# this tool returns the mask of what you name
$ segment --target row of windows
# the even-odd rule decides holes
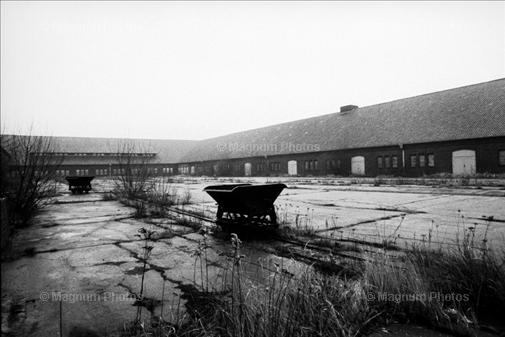
[[[76,175],[79,176],[85,176],[89,175],[89,170],[87,169],[77,169],[76,171]]]
[[[306,160],[304,163],[304,168],[307,172],[308,171],[318,170],[318,160]]]
[[[169,168],[163,168],[162,171],[164,174],[173,174],[174,170],[173,171],[173,167],[167,167]]]
[[[70,175],[70,171],[68,170],[56,170],[56,175],[61,176],[68,176]]]
[[[196,170],[194,165],[191,166],[187,165],[179,165],[179,172],[182,174],[195,174],[195,172]]]
[[[270,170],[273,171],[279,171],[281,170],[281,166],[279,162],[274,162],[270,163]]]
[[[109,174],[109,170],[107,169],[96,169],[95,171],[95,175],[102,176],[108,175]]]
[[[46,153],[34,154],[38,156],[40,155],[45,156],[63,156],[65,157],[70,156],[85,157],[89,156],[92,157],[102,157],[106,156],[111,157],[109,156],[116,157],[120,156],[123,157],[152,157],[156,156],[156,153],[87,153],[83,152],[79,153],[65,152],[49,152],[51,153],[44,152]]]
[[[419,168],[430,167],[435,167],[435,158],[434,154],[430,153],[428,154],[418,154],[410,155],[410,167],[412,168],[421,167]]]
[[[392,156],[378,156],[377,159],[377,163],[378,169],[398,168],[398,156],[394,155],[390,155]]]
[[[331,170],[337,168],[335,169],[340,169],[341,167],[341,161],[340,159],[336,160],[332,159],[333,160],[327,160],[326,163],[326,168],[327,170]]]
[[[422,168],[427,167],[431,167],[431,168],[435,167],[435,157],[433,153],[429,153],[427,154],[414,154],[410,155],[410,167],[413,168],[419,167]],[[398,168],[399,163],[398,160],[398,156],[394,155],[389,156],[377,156],[377,165],[378,169]]]

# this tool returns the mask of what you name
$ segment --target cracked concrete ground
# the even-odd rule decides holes
[[[135,318],[137,308],[134,297],[140,291],[143,266],[143,242],[138,236],[138,229],[143,228],[156,231],[155,240],[149,244],[153,246],[146,268],[144,287],[144,298],[152,300],[152,306],[143,310],[144,319],[154,314],[160,316],[163,300],[163,313],[167,318],[179,307],[184,308],[184,300],[179,301],[182,291],[195,283],[202,284],[200,264],[194,255],[203,237],[191,228],[179,225],[172,219],[136,219],[132,217],[134,210],[115,201],[102,201],[102,195],[93,192],[87,195],[73,195],[65,194],[59,197],[37,217],[34,225],[21,231],[14,237],[12,245],[12,260],[2,263],[2,316],[12,322],[3,322],[2,331],[6,330],[17,336],[55,336],[59,334],[60,310],[63,324],[64,336],[76,336],[83,331],[103,336]],[[282,264],[285,269],[299,268],[294,261],[286,261],[268,251],[262,242],[244,244],[242,252],[246,256],[245,271],[251,278],[259,274],[258,270],[264,266],[268,269],[274,263]],[[222,283],[223,266],[227,265],[227,259],[221,253],[231,253],[231,246],[228,240],[208,237],[209,250],[207,249],[208,268],[204,268],[205,279],[210,280],[210,286],[219,288]],[[12,312],[14,308],[21,308],[16,312]]]
[[[276,207],[279,221],[292,227],[313,229],[318,235],[330,238],[379,242],[395,240],[397,245],[426,244],[430,242],[433,247],[452,247],[467,234],[472,236],[475,245],[481,245],[485,236],[488,246],[501,249],[505,246],[505,187],[476,187],[423,186],[406,185],[398,186],[348,185],[324,185],[300,183],[295,179],[282,178],[282,182],[288,186],[277,200]],[[217,181],[207,178],[188,178],[172,185],[181,190],[187,189],[191,192],[194,204],[184,207],[212,218],[216,212],[215,202],[203,191],[204,186],[229,182],[224,179]],[[256,178],[234,178],[233,182],[265,183],[276,179]]]
[[[201,283],[199,268],[194,255],[202,236],[170,219],[133,219],[134,210],[115,201],[103,201],[100,192],[112,187],[109,181],[97,180],[94,193],[82,195],[62,194],[38,216],[33,227],[21,230],[13,240],[13,260],[2,264],[2,312],[5,303],[10,302],[8,316],[14,316],[12,329],[18,336],[55,336],[59,333],[60,311],[65,336],[77,336],[79,331],[87,329],[98,335],[103,335],[135,317],[137,308],[131,295],[140,291],[142,265],[142,243],[137,235],[141,227],[155,230],[163,235],[153,243],[154,247],[147,268],[144,296],[154,300],[150,311],[157,316],[161,313],[161,299],[164,292],[164,316],[181,304],[176,299],[188,285]],[[287,183],[290,188],[284,191],[277,201],[278,219],[296,227],[310,226],[319,235],[336,238],[361,238],[372,241],[399,234],[399,245],[404,241],[426,239],[431,230],[433,241],[448,243],[454,239],[456,234],[477,223],[477,238],[487,229],[491,246],[504,248],[505,220],[504,189],[492,188],[476,190],[438,188],[418,186],[395,187],[310,185]],[[295,273],[304,266],[272,254],[272,242],[245,242],[242,253],[247,257],[246,266],[249,277],[258,277],[260,269],[275,263]],[[199,180],[190,183],[180,182],[172,184],[180,190],[189,189],[192,194],[192,204],[183,207],[214,217],[216,209],[215,203],[202,189],[208,185],[223,181]],[[210,237],[208,255],[209,261],[209,278],[214,285],[221,282],[221,266],[226,262],[220,252],[229,252],[231,248],[227,240]],[[490,221],[483,220],[482,215],[495,217]],[[143,314],[148,317],[151,313],[144,308]]]

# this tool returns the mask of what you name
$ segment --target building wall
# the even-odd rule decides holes
[[[74,163],[70,165],[64,163],[58,167],[58,173],[62,176],[68,176],[66,175],[75,176],[83,175],[98,176],[115,176],[120,174],[121,166],[116,164],[83,164],[79,165]],[[149,164],[148,166],[151,171],[151,174],[157,176],[169,176],[178,174],[178,169],[177,165],[173,164]]]
[[[499,150],[505,151],[505,137],[494,137],[494,138],[415,144],[321,152],[231,159],[173,164],[149,164],[153,175],[160,176],[167,176],[179,174],[202,176],[245,176],[245,163],[251,163],[251,176],[288,176],[288,162],[294,159],[297,163],[297,176],[315,176],[332,175],[347,176],[352,175],[351,168],[352,157],[363,156],[365,165],[365,176],[387,175],[392,176],[416,176],[429,175],[437,173],[452,173],[452,152],[460,150],[473,150],[476,154],[476,173],[505,173],[505,165],[499,165]],[[120,165],[114,164],[88,163],[84,159],[82,164],[73,163],[61,165],[62,175],[83,175],[106,176],[119,174]],[[416,166],[412,168],[411,161],[411,155],[416,157]],[[434,166],[429,165],[429,156],[433,156]],[[424,166],[420,166],[421,156],[424,156]],[[382,168],[379,162],[378,157],[382,157]],[[393,165],[394,157],[397,165]]]
[[[476,173],[505,173],[505,166],[499,166],[499,150],[505,150],[505,137],[497,137],[493,138],[417,144],[411,144],[392,146],[311,153],[299,153],[295,154],[245,158],[203,162],[193,162],[187,164],[195,167],[194,175],[241,176],[245,174],[244,167],[245,163],[251,163],[251,176],[283,176],[288,174],[288,161],[297,160],[297,172],[299,176],[339,175],[346,176],[352,175],[351,166],[352,158],[356,156],[363,156],[365,160],[365,176],[389,175],[394,176],[420,176],[438,173],[452,173],[452,152],[460,150],[473,150],[476,154]],[[415,157],[415,167],[411,162],[411,157]],[[379,162],[378,157],[382,157],[382,168]]]

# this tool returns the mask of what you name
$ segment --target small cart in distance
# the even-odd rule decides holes
[[[217,220],[221,221],[225,220],[237,223],[260,224],[266,224],[277,225],[277,219],[275,211],[274,202],[286,186],[285,184],[263,184],[259,185],[245,184],[228,184],[226,185],[217,185],[209,186],[204,189],[218,204],[217,216]]]
[[[68,176],[64,179],[66,179],[69,185],[69,190],[73,193],[71,194],[80,193],[88,193],[91,188],[91,182],[94,178],[94,176]]]

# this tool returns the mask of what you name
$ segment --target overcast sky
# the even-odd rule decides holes
[[[343,105],[352,104],[363,106],[505,77],[505,2],[262,2],[137,2],[1,1],[1,115],[3,132],[26,132],[31,126],[34,134],[65,136],[200,139],[335,112]]]

